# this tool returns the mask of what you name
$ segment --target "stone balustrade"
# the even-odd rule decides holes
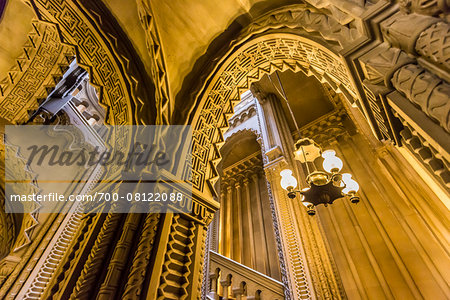
[[[239,263],[232,260],[213,251],[209,251],[210,260],[209,264],[210,270],[209,274],[210,286],[209,292],[207,298],[211,300],[228,299],[244,300],[257,299],[265,299],[278,300],[285,299],[284,294],[284,287],[282,283],[265,275]]]

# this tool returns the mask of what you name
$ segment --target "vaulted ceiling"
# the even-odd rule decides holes
[[[154,0],[151,4],[162,42],[163,51],[165,56],[172,94],[176,95],[181,89],[183,79],[193,70],[204,67],[202,63],[208,56],[212,56],[224,45],[235,37],[240,30],[249,24],[251,20],[277,7],[296,2],[291,0],[262,1],[258,0],[201,0],[176,0],[172,1],[160,0]]]

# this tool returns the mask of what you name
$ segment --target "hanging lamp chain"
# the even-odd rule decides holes
[[[279,71],[275,71],[278,83],[281,89],[281,92],[278,88],[274,83],[269,73],[268,77],[274,87],[277,91],[282,97],[286,103],[287,106],[296,129],[296,131],[300,139],[300,131],[296,120],[290,105],[286,94],[280,78],[278,72]],[[306,157],[303,146],[300,146],[302,151],[302,154],[304,158],[306,167],[307,169],[307,173],[310,174],[310,170],[309,165],[306,159]]]

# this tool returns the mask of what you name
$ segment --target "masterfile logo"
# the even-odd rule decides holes
[[[141,213],[190,212],[192,208],[191,155],[192,132],[190,126],[109,126],[97,127],[95,131],[70,125],[16,126],[11,125],[5,127],[5,176],[6,208],[7,212],[25,213],[38,210],[42,212],[68,212],[75,205],[83,212],[109,212],[126,213],[130,212]]]

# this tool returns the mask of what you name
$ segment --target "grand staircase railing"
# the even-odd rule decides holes
[[[249,299],[262,299],[279,300],[284,299],[284,288],[282,283],[250,268],[217,253],[213,251],[209,251],[209,263],[210,271],[209,275],[210,285],[210,289],[207,298],[211,300],[219,300],[234,299],[238,300]]]

